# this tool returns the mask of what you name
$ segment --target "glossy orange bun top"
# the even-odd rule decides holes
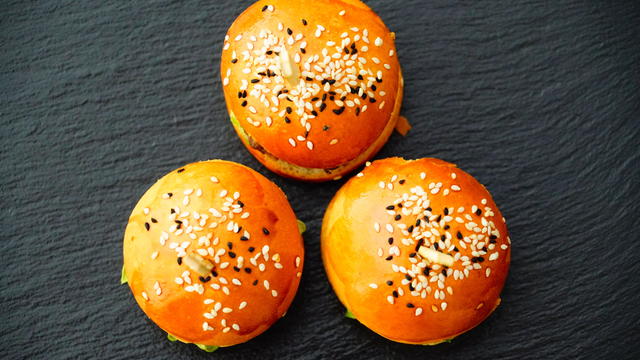
[[[133,210],[125,232],[124,243],[124,263],[129,285],[137,302],[146,315],[164,330],[183,341],[206,345],[229,346],[246,341],[263,332],[286,312],[298,288],[304,257],[303,244],[295,216],[285,196],[279,188],[257,172],[236,163],[214,160],[187,165],[164,176],[147,191]],[[194,266],[193,259],[198,263],[213,265],[211,269]]]
[[[256,2],[240,15],[231,26],[225,39],[221,61],[221,75],[228,109],[248,134],[263,150],[288,163],[307,168],[333,168],[356,158],[376,141],[389,121],[395,121],[397,116],[392,116],[401,88],[400,69],[395,50],[394,36],[375,13],[360,1],[303,0],[299,1],[271,0]]]
[[[322,254],[327,274],[338,297],[360,322],[384,337],[399,342],[419,344],[433,344],[456,336],[476,326],[490,314],[499,303],[499,296],[507,275],[510,262],[510,242],[504,219],[486,188],[468,174],[449,163],[431,158],[409,161],[399,158],[390,158],[374,162],[342,187],[331,202],[325,214],[322,230]],[[433,260],[428,256],[439,256],[451,260],[448,267],[442,262]]]

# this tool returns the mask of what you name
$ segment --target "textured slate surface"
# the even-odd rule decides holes
[[[394,134],[378,156],[438,157],[454,162],[487,185],[508,220],[513,241],[512,269],[503,294],[503,305],[483,325],[448,344],[435,347],[405,346],[384,340],[357,323],[342,317],[343,311],[326,280],[319,256],[320,215],[341,182],[316,185],[285,180],[265,171],[244,149],[228,124],[217,70],[222,40],[229,24],[251,1],[4,1],[0,2],[0,156],[2,168],[0,301],[0,358],[151,358],[155,359],[220,358],[412,358],[447,359],[638,358],[640,354],[639,266],[640,244],[640,4],[636,1],[376,1],[368,2],[397,34],[398,53],[406,75],[404,111],[415,127],[406,139]],[[266,333],[244,345],[207,354],[194,347],[172,343],[140,312],[127,288],[118,285],[121,263],[121,239],[128,214],[144,191],[164,173],[186,163],[211,158],[223,158],[244,163],[264,173],[284,189],[299,217],[308,223],[305,243],[308,255],[301,288],[289,314]]]

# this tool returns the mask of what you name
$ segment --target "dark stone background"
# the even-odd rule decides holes
[[[334,358],[517,359],[582,358],[599,359],[640,358],[640,45],[640,3],[636,1],[525,0],[519,1],[368,1],[397,35],[397,49],[407,79],[403,113],[415,126],[405,139],[395,133],[377,158],[399,155],[411,158],[433,156],[452,161],[487,185],[507,218],[513,243],[511,272],[503,294],[503,305],[481,326],[447,344],[431,347],[401,345],[385,340],[343,315],[343,310],[326,281],[319,254],[319,229],[324,208],[342,183],[310,184],[286,180],[269,173],[247,153],[233,133],[226,114],[218,71],[221,46],[228,25],[252,1],[0,1],[0,55],[1,187],[0,358],[86,359],[91,358],[177,359]],[[300,291],[287,316],[264,334],[246,344],[207,354],[194,347],[168,342],[163,332],[151,323],[137,307],[127,287],[119,285],[123,231],[130,211],[139,197],[161,175],[183,164],[211,158],[222,158],[244,163],[268,176],[287,193],[298,216],[309,224],[304,240],[308,256]]]

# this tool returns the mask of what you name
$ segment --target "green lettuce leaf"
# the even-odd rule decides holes
[[[207,352],[212,352],[216,351],[219,347],[218,346],[208,345],[198,344],[194,344],[199,348]]]
[[[351,311],[347,309],[344,316],[351,319],[356,319],[356,318]]]
[[[298,227],[299,230],[302,235],[306,230],[306,224],[302,221],[298,219],[297,221]]]
[[[121,277],[120,283],[121,285],[127,283],[128,281],[125,271],[125,268],[123,264],[122,268]]]

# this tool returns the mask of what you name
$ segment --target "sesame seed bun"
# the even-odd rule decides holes
[[[241,14],[231,26],[225,39],[221,60],[221,74],[226,103],[234,128],[250,152],[269,169],[284,176],[311,181],[321,181],[339,178],[372,157],[386,142],[397,122],[401,105],[403,82],[394,43],[394,35],[371,9],[358,0],[311,0],[295,1],[271,0],[256,2]]]
[[[405,160],[401,158],[389,158],[374,162],[346,183],[335,195],[324,216],[321,235],[321,247],[324,265],[330,281],[339,299],[358,321],[377,333],[393,341],[414,344],[437,344],[467,331],[479,324],[497,307],[510,263],[510,242],[504,219],[486,188],[471,176],[450,163],[435,159]]]
[[[181,341],[211,346],[229,346],[245,342],[263,332],[285,314],[298,288],[303,265],[304,249],[296,218],[284,194],[277,186],[255,171],[236,163],[218,160],[190,164],[171,172],[156,182],[141,198],[131,214],[124,236],[124,263],[127,280],[137,303],[149,318],[165,331]]]

